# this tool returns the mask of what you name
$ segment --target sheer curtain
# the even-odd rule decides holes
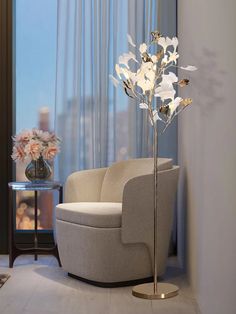
[[[138,108],[137,103],[126,96],[121,88],[115,88],[109,78],[109,74],[115,75],[114,71],[119,55],[129,50],[127,39],[127,33],[131,34],[134,41],[139,44],[150,40],[150,31],[158,29],[166,36],[176,36],[176,0],[58,0],[57,70],[56,83],[55,127],[57,132],[62,139],[62,147],[55,175],[63,181],[72,172],[76,170],[107,166],[115,161],[135,157],[145,157],[152,156],[151,132],[145,111]],[[174,122],[164,136],[159,137],[159,156],[170,157],[177,161],[177,122]],[[133,52],[139,54],[138,50]]]
[[[150,31],[158,29],[157,20],[158,0],[58,0],[58,36],[57,59],[56,114],[56,131],[62,139],[62,146],[59,158],[58,175],[62,181],[75,170],[106,166],[117,160],[151,155],[151,149],[149,132],[150,128],[146,120],[145,112],[139,109],[134,100],[130,101],[121,88],[116,89],[109,78],[109,74],[115,75],[114,70],[119,55],[128,51],[127,33],[131,34],[134,40],[138,43],[150,41]]]

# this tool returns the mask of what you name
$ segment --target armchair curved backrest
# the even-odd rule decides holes
[[[133,178],[139,176],[153,173],[153,158],[141,158],[137,159],[131,159],[114,163],[114,164],[107,168],[102,168],[73,172],[67,179],[65,186],[65,202],[122,202],[123,191],[126,183]],[[172,168],[172,160],[167,158],[158,158],[158,171]]]
[[[131,179],[138,176],[149,174],[153,173],[154,164],[153,162],[153,158],[141,158],[137,159],[133,159],[122,161],[115,163],[108,168],[104,177],[101,192],[101,202],[122,202],[123,191],[126,183]],[[161,170],[168,169],[172,167],[172,160],[165,158],[158,158],[158,169]]]

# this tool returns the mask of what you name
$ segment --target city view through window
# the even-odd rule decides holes
[[[15,132],[17,133],[24,129],[28,129],[37,128],[50,131],[54,129],[55,84],[56,70],[56,54],[57,0],[42,0],[38,1],[34,0],[17,0],[15,3],[15,45],[16,49],[15,60],[15,71],[16,75],[15,98]],[[17,192],[16,207],[16,229],[30,230],[34,228],[34,192],[29,191],[27,192]],[[49,192],[42,192],[39,194],[38,207],[38,216],[39,222],[38,229],[51,229],[52,225],[53,193]],[[16,181],[27,181],[24,173],[27,164],[17,163],[16,168]]]

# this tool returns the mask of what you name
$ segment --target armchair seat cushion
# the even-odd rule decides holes
[[[56,219],[72,223],[91,227],[102,228],[121,228],[122,203],[102,202],[79,202],[77,203],[66,203],[60,204],[56,206]]]

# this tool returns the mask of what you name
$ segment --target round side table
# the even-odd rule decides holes
[[[38,192],[43,191],[48,191],[57,190],[59,203],[63,203],[63,185],[59,182],[52,181],[36,182],[8,182],[9,192],[9,267],[12,268],[15,260],[19,255],[34,254],[36,261],[39,254],[44,255],[50,254],[55,256],[58,261],[60,267],[61,265],[57,245],[55,244],[49,248],[45,248],[39,247],[38,242]],[[13,197],[16,191],[34,191],[34,243],[33,247],[27,248],[19,248],[16,244],[14,235],[15,233],[13,209]]]

